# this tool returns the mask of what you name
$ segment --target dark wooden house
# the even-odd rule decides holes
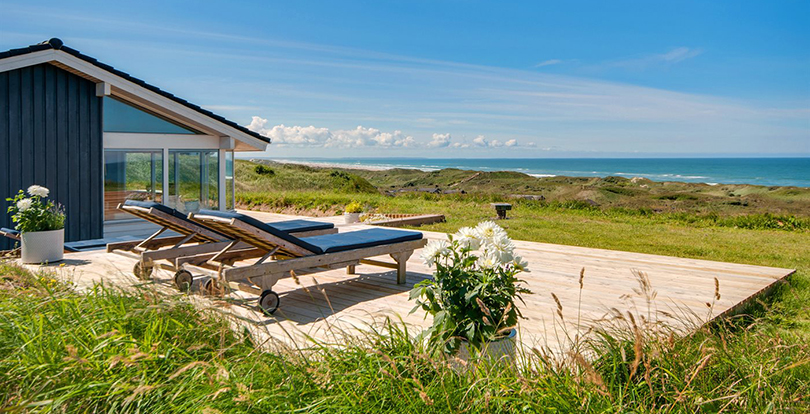
[[[234,151],[263,151],[269,143],[268,139],[224,118],[66,46],[57,38],[29,47],[0,52],[0,206],[0,227],[14,227],[6,210],[6,198],[35,183],[51,189],[50,198],[63,205],[67,212],[65,241],[95,239],[105,237],[105,224],[132,222],[133,218],[114,209],[124,199],[155,200],[184,212],[207,208],[226,210],[234,207],[234,186],[233,173]],[[0,240],[0,251],[13,246],[9,240]]]

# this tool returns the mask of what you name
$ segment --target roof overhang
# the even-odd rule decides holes
[[[231,141],[234,151],[265,151],[269,143],[268,139],[239,127],[235,127],[212,117],[168,97],[164,96],[165,92],[153,87],[150,87],[163,93],[158,93],[103,68],[98,65],[61,50],[53,49],[45,49],[0,59],[0,72],[12,70],[45,63],[53,65],[97,84],[97,95],[111,95],[142,107],[150,111],[190,127],[206,134],[220,137],[224,142]]]

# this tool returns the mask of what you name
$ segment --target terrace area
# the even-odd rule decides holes
[[[532,242],[515,241],[518,253],[528,261],[531,272],[521,275],[532,294],[524,295],[520,308],[524,317],[519,326],[519,339],[525,346],[542,348],[552,353],[562,352],[570,347],[572,337],[585,334],[589,326],[612,317],[631,313],[638,319],[658,321],[680,333],[685,333],[718,316],[740,310],[747,302],[764,293],[791,274],[794,270]],[[282,279],[273,289],[280,295],[280,307],[272,317],[265,316],[256,306],[255,296],[236,291],[224,299],[197,295],[201,279],[196,279],[190,296],[196,305],[215,309],[232,316],[258,335],[278,344],[303,347],[307,345],[307,336],[329,343],[337,335],[380,325],[388,316],[414,327],[413,333],[430,323],[421,310],[409,314],[415,303],[408,300],[408,293],[416,283],[431,276],[432,271],[423,264],[418,250],[408,261],[407,284],[397,286],[395,270],[367,265],[358,266],[356,275],[347,275],[344,269],[336,269],[309,276]],[[125,287],[145,284],[131,273],[136,260],[99,250],[66,254],[64,263],[49,266],[61,277],[74,281],[79,288],[90,287],[96,282]],[[172,273],[156,269],[154,281],[145,285],[166,292],[180,294],[173,288]],[[277,221],[303,217],[248,211],[239,211],[263,221]],[[363,224],[344,225],[342,217],[320,217],[316,220],[335,222],[341,233],[368,227]],[[444,233],[422,231],[428,239],[447,239]],[[580,272],[584,267],[584,277],[580,281]],[[642,286],[643,273],[648,284]]]

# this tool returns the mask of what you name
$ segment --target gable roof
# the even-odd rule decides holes
[[[26,47],[0,52],[0,60],[52,50],[65,53],[92,65],[98,68],[172,101],[254,139],[248,141],[258,140],[265,145],[271,143],[270,139],[249,129],[201,107],[176,96],[118,69],[103,63],[74,49],[67,46],[58,38],[53,38],[44,42]],[[44,62],[32,61],[29,65],[23,64],[16,67],[22,67]],[[258,148],[255,142],[249,142],[248,144],[261,150],[265,148]],[[0,65],[0,72],[11,69],[5,69]],[[81,72],[80,68],[71,67]],[[236,135],[234,138],[239,139]]]

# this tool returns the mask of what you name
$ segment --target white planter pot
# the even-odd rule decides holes
[[[63,260],[64,254],[64,229],[35,232],[25,232],[21,233],[21,239],[22,251],[21,258],[23,263],[30,264],[37,264],[57,262]]]
[[[516,341],[517,329],[512,330],[508,336],[487,343],[477,356],[481,359],[485,359],[493,363],[499,363],[511,365],[515,359]],[[474,368],[469,347],[467,341],[462,341],[455,358],[450,358],[448,362],[455,371],[460,373],[467,372]]]
[[[361,213],[344,213],[345,224],[349,224],[356,223],[360,222],[360,219]]]
[[[505,358],[513,359],[515,354],[516,338],[517,330],[513,328],[508,336],[487,343],[481,351],[486,357],[494,361],[500,360]],[[462,341],[461,345],[458,352],[458,358],[465,360],[468,360],[470,356],[470,350],[466,341]]]

